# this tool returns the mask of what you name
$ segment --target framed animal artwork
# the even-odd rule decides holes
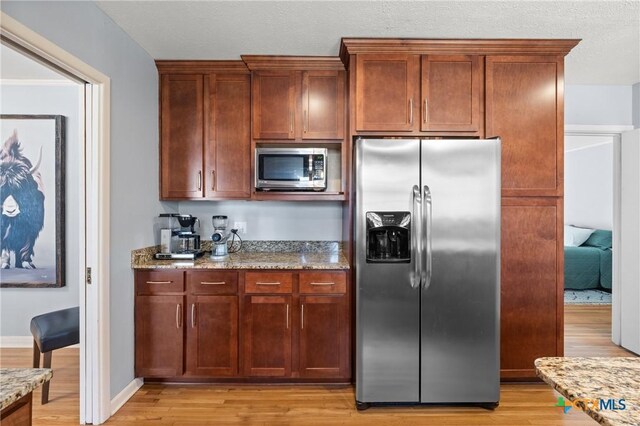
[[[0,199],[2,212],[0,218],[0,287],[21,287],[25,288],[62,287],[65,283],[65,117],[60,115],[4,115],[0,116],[0,136],[4,142],[0,147]]]

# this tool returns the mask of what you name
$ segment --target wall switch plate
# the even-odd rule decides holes
[[[238,230],[238,234],[243,235],[245,235],[247,231],[247,222],[234,222],[233,229],[237,229]]]

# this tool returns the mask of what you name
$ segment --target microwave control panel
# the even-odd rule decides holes
[[[324,171],[325,166],[324,155],[314,155],[313,158],[313,173],[312,180],[322,180],[326,177],[324,175],[325,173],[325,169]]]

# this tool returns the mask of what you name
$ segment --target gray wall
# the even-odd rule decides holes
[[[39,289],[9,288],[0,289],[0,336],[30,336],[29,325],[33,316],[55,310],[76,306],[79,302],[79,281],[78,260],[80,255],[78,222],[79,218],[79,179],[82,150],[80,110],[84,86],[70,82],[64,85],[28,85],[0,84],[1,93],[0,114],[47,114],[64,115],[66,119],[66,235],[66,286],[61,288],[43,288]],[[0,142],[4,143],[12,129],[3,129]],[[34,263],[38,264],[37,249]]]
[[[634,128],[640,128],[640,82],[632,85],[632,104],[633,124]]]
[[[566,85],[565,90],[565,124],[594,125],[632,125],[632,86],[617,86],[609,85],[605,86],[591,85]]]
[[[130,266],[130,250],[154,244],[154,236],[151,230],[151,219],[165,209],[178,208],[175,204],[164,205],[158,201],[158,115],[157,72],[152,58],[92,2],[25,2],[3,1],[0,6],[3,11],[111,78],[111,172],[110,176],[111,194],[110,304],[111,322],[111,397],[117,395],[134,377],[134,360],[133,275]]]
[[[588,228],[612,230],[613,221],[613,147],[612,136],[567,136],[575,141],[584,144],[585,146],[565,152],[564,190],[564,224]]]
[[[180,213],[196,215],[201,221],[201,234],[204,239],[210,239],[213,230],[211,215],[227,215],[229,219],[229,226],[233,227],[235,221],[242,221],[247,222],[247,234],[240,237],[250,240],[330,240],[335,241],[342,240],[342,202],[281,202],[249,201],[199,202],[179,202]]]

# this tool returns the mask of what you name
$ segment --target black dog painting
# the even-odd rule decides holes
[[[0,286],[5,287],[60,287],[64,285],[64,116],[22,115],[1,115],[3,144],[0,148],[0,200],[1,204],[0,227]]]

